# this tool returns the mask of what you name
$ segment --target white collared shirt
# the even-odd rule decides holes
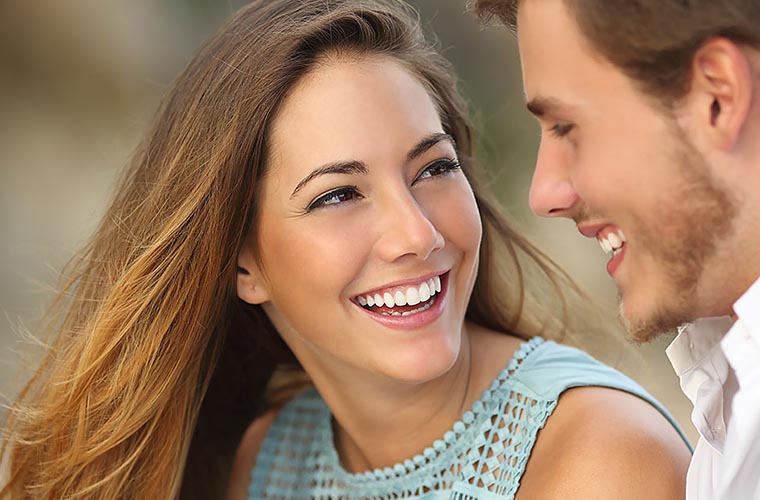
[[[692,421],[700,435],[687,476],[686,500],[760,500],[760,279],[733,305],[738,319],[735,323],[728,317],[702,319],[679,328],[679,333],[666,352],[681,381],[681,388],[694,405]]]

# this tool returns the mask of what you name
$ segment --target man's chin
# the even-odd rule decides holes
[[[666,333],[670,333],[679,326],[692,320],[691,315],[684,310],[675,310],[659,309],[647,314],[638,314],[626,310],[625,304],[621,301],[619,314],[628,336],[634,342],[640,344],[649,343],[661,335]]]

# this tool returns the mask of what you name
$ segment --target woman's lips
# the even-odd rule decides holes
[[[373,306],[365,306],[356,300],[353,302],[373,320],[387,327],[400,330],[414,330],[425,326],[435,321],[441,314],[445,306],[448,289],[448,281],[449,272],[440,276],[440,290],[426,300],[411,305],[407,304],[390,307],[384,305],[379,307]]]

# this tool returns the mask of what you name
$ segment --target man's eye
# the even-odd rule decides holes
[[[550,133],[554,136],[558,138],[562,138],[566,136],[571,132],[574,127],[575,126],[571,124],[562,123],[554,125],[550,130]]]
[[[321,207],[336,205],[356,199],[360,198],[361,196],[355,186],[346,186],[328,192],[320,196],[310,203],[307,209],[308,212]]]
[[[446,158],[448,159],[443,159],[437,160],[425,167],[415,180],[420,180],[426,178],[430,178],[446,174],[461,168],[461,166],[459,162],[455,160]]]

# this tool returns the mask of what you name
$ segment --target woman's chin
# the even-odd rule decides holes
[[[439,378],[449,372],[458,360],[460,343],[453,345],[449,342],[440,342],[435,343],[429,342],[422,345],[404,349],[394,355],[390,355],[383,360],[381,371],[386,377],[406,384],[422,384]]]

